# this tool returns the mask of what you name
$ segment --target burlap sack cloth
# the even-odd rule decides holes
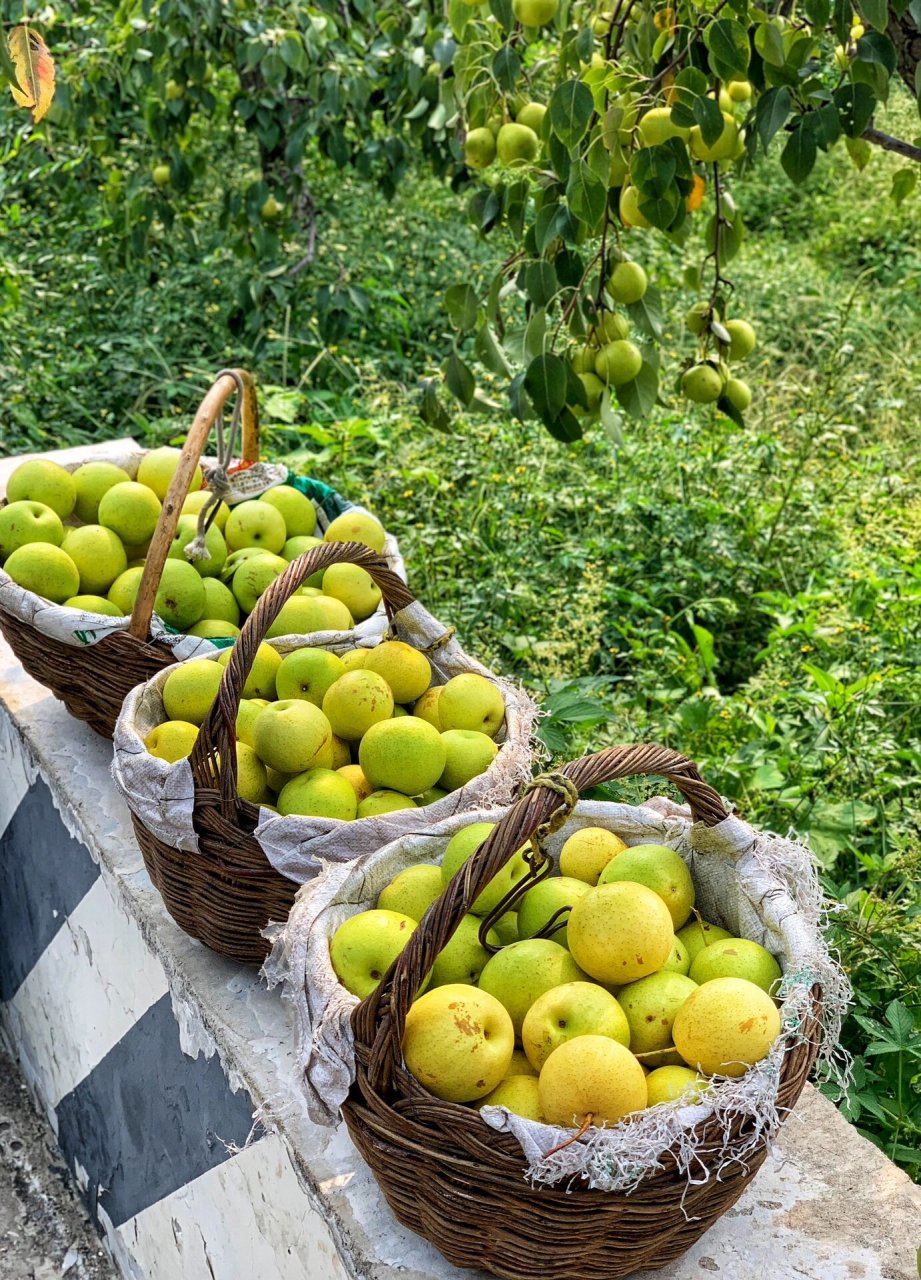
[[[526,1176],[537,1183],[552,1184],[579,1177],[597,1189],[626,1192],[660,1166],[666,1152],[672,1151],[690,1183],[696,1178],[694,1125],[713,1114],[723,1123],[726,1139],[724,1163],[741,1160],[763,1139],[770,1141],[781,1123],[776,1104],[778,1075],[783,1053],[810,1004],[810,989],[818,982],[824,991],[822,1058],[831,1061],[850,994],[847,981],[821,934],[825,909],[811,853],[797,841],[760,833],[734,816],[711,828],[692,823],[688,809],[660,796],[640,805],[580,801],[560,830],[546,840],[546,850],[556,859],[564,842],[579,826],[602,826],[618,834],[627,844],[658,843],[673,847],[688,864],[696,887],[698,912],[707,920],[765,946],[782,965],[782,1035],[767,1058],[739,1079],[721,1078],[692,1104],[664,1103],[612,1129],[595,1129],[548,1158],[544,1155],[573,1135],[570,1131],[524,1119],[499,1106],[480,1111],[487,1125],[512,1133],[521,1145]],[[344,919],[374,906],[379,893],[401,869],[424,862],[439,863],[451,835],[473,821],[497,821],[503,811],[487,810],[454,817],[424,832],[404,835],[356,864],[331,866],[299,892],[287,924],[271,931],[275,944],[264,970],[271,981],[282,981],[295,1010],[298,1033],[297,1056],[309,1111],[316,1122],[332,1124],[355,1076],[350,1016],[358,1001],[339,984],[330,962],[328,940]],[[734,1118],[753,1117],[743,1140],[730,1137]]]
[[[497,736],[498,754],[486,772],[432,805],[352,821],[298,816],[281,817],[264,808],[255,835],[271,865],[288,878],[300,884],[313,877],[324,863],[349,861],[375,852],[399,836],[423,832],[431,825],[480,806],[505,804],[531,772],[532,735],[538,709],[523,689],[497,677],[464,651],[451,632],[417,602],[395,615],[391,635],[427,652],[436,685],[466,671],[481,674],[500,686],[506,705],[505,721]],[[128,695],[114,733],[113,778],[128,805],[152,833],[177,848],[199,848],[192,822],[194,785],[187,759],[171,765],[148,754],[143,741],[150,730],[165,719],[161,689],[171,670],[166,669]],[[340,654],[357,646],[373,647],[383,637],[349,632],[324,632],[305,637],[284,637],[266,642],[283,654],[310,644]]]
[[[19,586],[0,567],[0,607],[44,635],[77,648],[94,645],[111,633],[128,629],[131,617],[115,618],[56,605]],[[321,537],[333,519],[349,509],[365,510],[343,498],[327,485],[311,478],[296,476],[281,464],[260,463],[232,479],[232,488],[226,499],[229,505],[252,498],[281,483],[292,484],[311,498],[317,513],[317,536]],[[77,449],[65,450],[62,456],[46,454],[71,473],[86,461],[109,462],[122,468],[134,479],[146,451],[133,446],[113,446],[111,450],[89,449],[84,453]],[[177,660],[210,654],[230,643],[199,638],[178,633],[170,628],[154,613],[150,625],[150,636],[171,648]],[[372,616],[357,625],[356,632],[361,636],[380,636],[386,630],[387,617],[381,605]],[[383,552],[391,568],[405,581],[405,566],[396,540],[388,533]],[[213,457],[204,457],[201,462],[205,475],[219,461]],[[0,499],[5,495],[5,482],[0,482]],[[67,526],[78,523],[68,520]]]

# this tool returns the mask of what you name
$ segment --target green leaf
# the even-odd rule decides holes
[[[674,94],[671,113],[672,122],[678,127],[689,128],[695,123],[694,108],[697,99],[706,96],[709,86],[707,79],[703,72],[696,68],[686,68],[677,75],[673,88]]]
[[[756,27],[754,40],[755,48],[767,64],[778,68],[783,67],[786,61],[786,56],[782,33],[770,20],[761,23]]]
[[[876,104],[874,96],[868,87],[862,84],[845,84],[833,93],[833,100],[838,110],[845,135],[850,138],[859,138],[868,126],[872,117]]]
[[[499,24],[506,33],[510,33],[514,29],[516,22],[513,11],[512,0],[489,0],[489,9]]]
[[[567,188],[567,198],[573,214],[592,231],[599,227],[607,205],[607,187],[583,160],[573,165]]]
[[[867,32],[856,44],[856,56],[859,60],[870,63],[875,63],[882,67],[890,76],[894,74],[897,64],[897,55],[895,47],[886,35],[876,30]]]
[[[560,416],[566,404],[567,378],[567,365],[559,356],[552,353],[544,353],[532,360],[525,372],[524,387],[539,417],[547,426]]]
[[[648,285],[646,292],[642,298],[636,302],[629,304],[625,308],[634,325],[644,334],[656,341],[662,338],[664,331],[664,321],[660,291],[654,285]]]
[[[767,763],[758,767],[754,772],[751,780],[754,787],[760,790],[771,790],[783,787],[786,782],[786,778],[775,763]]]
[[[661,194],[655,196],[641,195],[638,202],[638,209],[652,225],[664,230],[669,229],[675,220],[679,212],[681,204],[681,196],[675,186],[669,188]]]
[[[812,133],[800,125],[790,136],[781,156],[781,163],[787,176],[793,183],[798,185],[804,182],[811,172],[817,159],[817,145]]]
[[[805,0],[804,7],[807,15],[814,28],[822,30],[828,25],[832,12],[831,0]]]
[[[583,430],[578,418],[569,408],[564,408],[560,415],[555,419],[545,423],[550,434],[562,443],[572,443],[582,438]]]
[[[511,376],[512,369],[499,343],[493,330],[489,324],[483,324],[477,332],[475,340],[475,351],[478,358],[485,368],[494,373],[506,377]]]
[[[527,265],[524,271],[524,289],[531,302],[537,307],[547,307],[556,294],[559,286],[555,270],[550,262],[540,260]]]
[[[676,159],[669,149],[663,146],[654,146],[639,150],[634,157],[631,166],[631,180],[641,194],[653,197],[665,194],[673,183],[676,172]]]
[[[549,103],[549,115],[552,128],[566,147],[574,147],[585,134],[594,111],[593,95],[587,85],[578,80],[570,80],[562,83],[554,90]]]
[[[616,398],[627,414],[636,419],[642,419],[648,416],[658,398],[658,371],[655,364],[649,360],[644,351],[644,362],[638,375],[630,382],[615,388]]]
[[[551,243],[559,237],[558,215],[562,207],[558,201],[552,201],[542,206],[537,213],[534,226],[536,247],[539,253],[543,254]]]
[[[514,49],[507,44],[495,54],[492,65],[492,72],[500,89],[510,92],[514,92],[521,73],[521,61]]]
[[[915,1020],[909,1009],[898,1000],[894,1000],[888,1006],[885,1013],[886,1021],[892,1029],[900,1045],[905,1048],[915,1036]]]
[[[888,5],[887,0],[858,0],[858,6],[863,17],[868,22],[880,32],[884,32],[887,28],[888,22]]]
[[[470,284],[456,284],[446,290],[444,299],[446,309],[454,327],[463,332],[471,330],[475,327],[477,317],[478,301],[476,292]]]
[[[421,386],[420,415],[422,419],[426,424],[439,431],[448,431],[451,426],[451,420],[437,393],[437,384],[435,380],[430,378],[422,381]]]
[[[712,146],[721,135],[725,126],[722,112],[717,101],[709,97],[700,97],[695,101],[693,110],[694,122],[700,127],[702,139],[707,146]]]
[[[834,31],[839,43],[845,46],[848,42],[850,37],[851,21],[853,10],[851,0],[833,0],[833,7],[832,22]]]
[[[744,78],[749,66],[750,58],[750,49],[746,28],[739,22],[733,19],[719,18],[712,22],[704,33],[704,41],[710,53],[709,61],[711,69],[720,79],[727,81],[738,78]]]
[[[862,171],[869,163],[872,157],[873,150],[869,142],[862,138],[855,138],[845,137],[845,145],[851,160],[858,171]]]
[[[756,127],[763,146],[766,151],[772,139],[787,121],[792,107],[792,95],[786,87],[769,89],[759,100],[756,116]]]
[[[906,198],[912,194],[917,184],[917,171],[912,168],[902,168],[893,175],[891,194],[897,206],[902,204]]]
[[[474,397],[476,386],[474,375],[456,352],[451,353],[446,363],[444,373],[446,382],[450,391],[460,403],[466,407],[470,405]]]

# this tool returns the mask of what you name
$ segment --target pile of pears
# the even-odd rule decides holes
[[[341,655],[320,647],[301,647],[283,656],[268,644],[260,644],[244,687],[236,721],[237,792],[243,800],[274,810],[283,816],[300,815],[348,821],[431,804],[485,772],[498,754],[496,737],[505,720],[505,700],[495,682],[474,672],[457,674],[443,684],[433,684],[431,664],[425,654],[403,641],[387,640],[374,647],[353,649]],[[231,649],[214,659],[191,659],[172,668],[161,687],[166,720],[149,732],[144,743],[151,754],[172,764],[189,755],[214,701]]]
[[[7,505],[0,509],[0,562],[13,581],[49,601],[91,613],[119,617],[131,614],[161,506],[180,460],[180,450],[164,446],[146,453],[135,478],[111,462],[89,461],[71,473],[51,459],[27,459],[12,472],[7,488]],[[351,510],[333,520],[322,538],[315,536],[317,517],[312,501],[291,485],[280,485],[230,508],[221,503],[206,536],[206,558],[189,560],[184,549],[196,538],[199,513],[210,497],[199,466],[195,471],[163,572],[154,607],[163,622],[176,631],[208,639],[233,638],[265,589],[301,554],[324,541],[356,541],[382,552],[386,534],[371,514]],[[377,611],[382,592],[361,566],[339,563],[316,575],[287,603],[270,634],[304,634],[324,630],[346,630]]]
[[[564,842],[557,873],[535,884],[519,900],[518,910],[497,916],[486,938],[495,953],[480,944],[481,925],[529,872],[523,849],[515,853],[475,900],[433,966],[406,1017],[403,1051],[406,1068],[431,1094],[450,1102],[503,1106],[525,1118],[564,1127],[607,1126],[661,1103],[693,1099],[708,1088],[711,1075],[738,1077],[766,1056],[782,1028],[775,998],[782,969],[766,948],[703,920],[694,909],[695,889],[685,862],[672,848],[651,844],[628,847],[615,833],[600,827],[581,827]],[[359,999],[368,996],[403,949],[425,912],[492,831],[494,823],[473,823],[448,841],[441,865],[418,864],[401,871],[381,893],[375,907],[344,920],[330,939],[330,958],[340,982]],[[562,926],[549,937],[535,937],[556,916]]]

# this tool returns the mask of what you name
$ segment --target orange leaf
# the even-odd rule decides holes
[[[706,187],[706,181],[699,175],[694,175],[693,182],[693,188],[686,200],[686,207],[689,212],[693,212],[700,208],[703,203]]]
[[[33,123],[39,122],[47,112],[53,99],[55,87],[55,64],[42,37],[23,24],[14,28],[9,36],[9,53],[16,70],[18,84],[11,84],[12,95],[17,104],[31,110]]]

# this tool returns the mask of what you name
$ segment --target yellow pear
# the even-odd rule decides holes
[[[322,706],[334,732],[346,741],[355,742],[362,738],[373,725],[389,720],[394,711],[394,700],[389,686],[382,676],[360,668],[352,671],[347,671],[331,684],[324,694]]]
[[[582,827],[567,838],[560,851],[559,864],[561,875],[579,880],[593,886],[597,884],[599,876],[611,860],[628,847],[623,840],[607,829],[598,827]]]
[[[407,704],[413,702],[427,690],[431,682],[431,666],[426,656],[408,644],[400,641],[384,641],[369,651],[364,668],[381,676],[391,688],[394,703]]]
[[[569,947],[576,962],[594,978],[607,984],[621,985],[656,972],[667,960],[672,949],[673,927],[668,909],[660,897],[646,886],[630,882],[618,882],[595,887],[577,901],[570,914],[567,928]]]
[[[144,740],[144,745],[150,754],[169,763],[173,763],[188,756],[194,746],[199,731],[197,725],[177,720],[171,720],[162,723],[149,732]]]
[[[361,512],[353,508],[333,520],[325,531],[324,540],[328,542],[355,542],[363,544],[380,553],[384,547],[386,534],[379,521],[369,514]]]
[[[534,1121],[543,1122],[543,1116],[540,1109],[538,1080],[533,1074],[512,1075],[508,1073],[493,1091],[476,1103],[477,1109],[486,1106],[502,1106],[515,1114]]]
[[[437,1097],[454,1102],[471,1102],[492,1093],[506,1074],[514,1047],[514,1031],[510,1017],[499,1001],[485,991],[463,984],[451,984],[434,989],[419,997],[410,1008],[406,1018],[403,1042],[403,1052],[407,1067],[417,1081]]]
[[[651,1107],[663,1102],[675,1101],[700,1092],[707,1084],[706,1078],[688,1067],[675,1065],[659,1067],[647,1076],[648,1106]]]
[[[749,1066],[765,1057],[779,1034],[781,1026],[779,1012],[772,998],[755,984],[741,978],[723,977],[706,982],[697,988],[678,1011],[673,1028],[675,1047],[689,1066],[696,1067],[709,1075],[717,1073],[734,1077],[742,1076]]]
[[[563,1043],[552,1052],[542,1067],[539,1079],[540,1107],[547,1123],[565,1127],[580,1127],[589,1116],[595,1126],[613,1125],[628,1115],[645,1108],[647,1103],[646,1077],[640,1064],[627,1048],[607,1036],[584,1035]]]

